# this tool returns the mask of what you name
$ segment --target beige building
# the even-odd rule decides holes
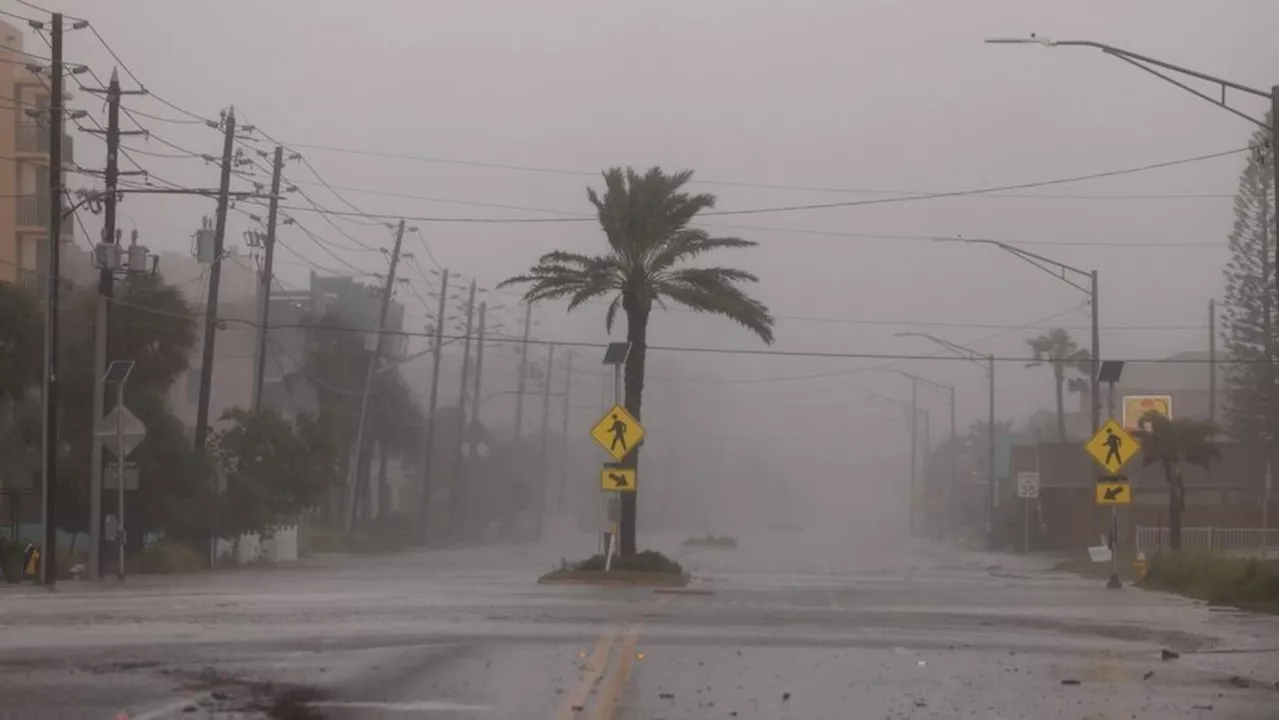
[[[49,103],[47,64],[37,52],[29,55],[24,52],[24,32],[15,26],[0,21],[0,280],[27,284],[34,287],[43,262],[50,206],[48,189],[49,173],[48,139]],[[70,138],[64,136],[63,146],[64,168],[72,166],[74,154]],[[67,243],[73,240],[73,222],[69,217],[62,225],[62,242]]]

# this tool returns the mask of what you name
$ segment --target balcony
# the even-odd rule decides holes
[[[48,157],[49,132],[46,124],[33,121],[24,121],[19,123],[17,128],[16,151],[20,154],[44,158]],[[72,137],[64,134],[62,150],[64,165],[71,165],[74,158],[74,146]]]
[[[40,286],[39,277],[39,271],[31,269],[20,269],[18,272],[18,281],[20,286],[32,292],[43,292],[44,288]]]
[[[47,225],[51,209],[47,199],[47,193],[21,195],[16,198],[17,214],[16,229],[18,233],[37,233],[42,234],[47,232]],[[61,227],[61,242],[66,243],[74,242],[75,214],[65,214]]]
[[[49,217],[50,209],[47,193],[21,195],[16,199],[17,209],[17,227],[20,232],[39,232],[45,229]]]

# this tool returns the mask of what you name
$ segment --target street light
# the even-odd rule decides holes
[[[926,339],[938,345],[959,357],[966,359],[983,368],[987,374],[989,387],[988,408],[988,489],[985,494],[984,507],[984,520],[987,550],[993,549],[991,509],[996,490],[995,459],[995,384],[994,380],[995,360],[994,355],[983,355],[972,349],[937,337],[931,334],[915,332],[894,333],[895,337],[916,337]]]
[[[947,393],[949,405],[949,419],[950,429],[949,452],[950,470],[948,502],[950,509],[950,524],[954,523],[956,510],[955,505],[957,470],[957,444],[955,402],[955,386],[942,384],[914,374],[899,370],[892,371],[912,380],[913,402],[915,395],[917,382],[938,391]]]
[[[1038,254],[998,240],[979,238],[954,238],[938,237],[933,239],[938,242],[959,242],[971,244],[982,244],[995,246],[1011,254],[1056,278],[1060,281],[1087,294],[1091,308],[1091,337],[1090,408],[1091,430],[1095,433],[1100,426],[1100,403],[1098,377],[1100,358],[1100,342],[1098,296],[1098,274],[1096,270],[1088,271],[1050,259]],[[1072,275],[1088,281],[1087,286],[1079,283],[1072,279]]]
[[[1041,45],[1045,47],[1089,47],[1128,63],[1188,92],[1260,127],[1271,134],[1271,139],[1272,205],[1275,209],[1271,214],[1275,219],[1276,276],[1280,278],[1280,131],[1280,85],[1272,85],[1269,92],[1170,63],[1099,42],[1088,40],[1052,40],[1046,37],[1037,37],[1033,32],[1031,37],[992,37],[987,40],[987,45]],[[1252,117],[1226,104],[1226,93],[1229,89],[1271,101],[1271,123]],[[1177,78],[1167,76],[1161,69],[1186,77],[1212,83],[1219,88],[1219,97],[1207,95]],[[1276,297],[1280,300],[1280,283],[1276,283]],[[1093,365],[1093,374],[1097,375],[1097,365]]]

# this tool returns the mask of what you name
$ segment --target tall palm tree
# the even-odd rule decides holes
[[[667,174],[656,166],[641,174],[630,168],[613,167],[603,173],[605,188],[603,196],[588,187],[588,200],[594,205],[609,248],[598,256],[561,251],[544,254],[528,272],[508,279],[500,285],[527,284],[526,302],[568,297],[570,311],[593,299],[611,296],[605,316],[606,330],[611,330],[620,307],[625,313],[631,351],[625,366],[625,407],[639,420],[641,416],[648,322],[655,303],[662,307],[666,298],[696,311],[722,315],[744,326],[770,345],[773,341],[774,320],[767,307],[744,292],[739,285],[759,280],[750,272],[726,267],[688,266],[689,262],[712,250],[751,247],[757,243],[734,237],[711,237],[705,230],[689,226],[699,212],[715,207],[714,194],[690,194],[680,190],[692,177],[692,170]],[[620,529],[621,553],[628,556],[636,551],[636,493],[623,494]],[[623,461],[632,468],[638,465],[638,451],[634,451]]]
[[[1171,419],[1154,410],[1144,413],[1139,422],[1140,428],[1135,434],[1142,447],[1144,466],[1158,463],[1162,466],[1169,489],[1169,512],[1170,546],[1173,551],[1181,550],[1182,513],[1185,509],[1185,490],[1182,474],[1182,463],[1189,463],[1207,469],[1212,459],[1219,456],[1220,452],[1210,441],[1219,431],[1213,422],[1191,418]]]
[[[1064,443],[1068,441],[1066,426],[1064,404],[1064,387],[1067,369],[1082,373],[1088,376],[1091,372],[1091,357],[1088,350],[1079,348],[1075,341],[1065,329],[1055,328],[1045,333],[1027,340],[1033,359],[1026,367],[1033,367],[1046,364],[1051,365],[1055,386],[1056,414],[1059,440]]]

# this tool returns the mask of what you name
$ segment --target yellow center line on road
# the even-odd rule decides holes
[[[626,630],[623,641],[619,648],[619,661],[611,678],[600,697],[593,716],[595,720],[612,720],[616,706],[630,679],[632,663],[637,642],[645,621],[648,610],[655,609],[669,601],[674,596],[661,594]]]
[[[580,667],[580,675],[578,683],[562,702],[554,716],[555,720],[570,720],[577,716],[584,704],[588,695],[604,675],[612,648],[619,634],[617,630],[611,629],[602,635],[587,660]]]

